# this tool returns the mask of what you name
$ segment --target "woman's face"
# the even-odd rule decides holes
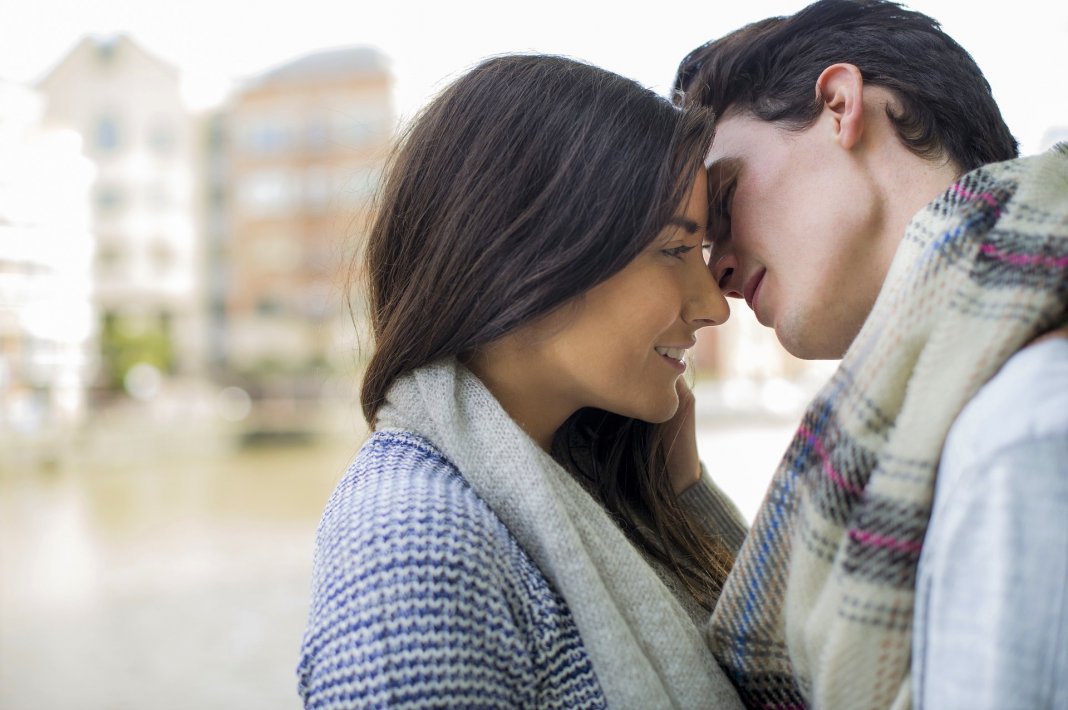
[[[727,321],[729,307],[706,264],[708,205],[707,178],[701,169],[689,194],[670,223],[643,252],[620,271],[535,327],[538,332],[525,341],[532,367],[522,368],[541,380],[537,385],[545,396],[568,403],[571,412],[583,407],[594,407],[649,422],[663,422],[672,417],[678,406],[675,381],[686,371],[685,351],[694,345],[697,329]]]

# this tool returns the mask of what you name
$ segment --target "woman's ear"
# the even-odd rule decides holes
[[[843,148],[852,149],[860,140],[864,125],[863,77],[859,69],[854,65],[846,63],[839,63],[827,67],[816,80],[816,97],[822,104],[823,110],[831,120],[836,140]]]

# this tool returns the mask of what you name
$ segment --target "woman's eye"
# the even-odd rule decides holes
[[[684,245],[678,247],[662,249],[661,252],[666,255],[681,259],[683,255],[695,248],[694,246],[688,246]]]

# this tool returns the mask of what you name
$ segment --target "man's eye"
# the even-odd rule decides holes
[[[731,218],[731,213],[733,197],[736,183],[732,182],[723,193],[718,203],[718,216],[723,220],[729,222]]]
[[[722,186],[713,203],[713,212],[710,227],[716,242],[726,241],[730,238],[732,227],[732,221],[731,214],[733,198],[736,183],[732,180],[729,184]]]

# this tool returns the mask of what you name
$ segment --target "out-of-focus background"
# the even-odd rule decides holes
[[[294,669],[306,612],[314,529],[324,502],[365,435],[357,403],[360,318],[354,323],[345,307],[349,259],[364,231],[368,206],[392,138],[437,89],[482,57],[508,51],[546,51],[584,58],[667,93],[677,61],[694,46],[752,20],[799,10],[803,2],[714,3],[686,0],[628,9],[623,3],[547,1],[514,9],[504,2],[357,4],[309,0],[284,6],[201,0],[170,4],[116,0],[6,2],[0,24],[0,709],[280,708],[297,706]],[[834,363],[803,363],[788,356],[737,304],[727,327],[704,331],[695,358],[701,454],[712,472],[750,518],[805,402],[833,370]],[[1062,72],[1068,64],[1068,5],[1022,0],[996,13],[951,0],[918,0],[913,6],[940,19],[984,69],[1025,154],[1068,138],[1068,98]]]

